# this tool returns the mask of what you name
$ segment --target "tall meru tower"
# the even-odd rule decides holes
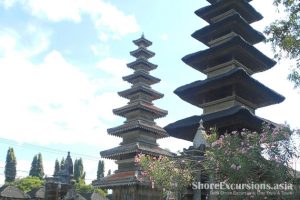
[[[101,157],[116,160],[116,164],[118,164],[118,168],[113,175],[105,177],[103,179],[93,182],[93,185],[100,188],[113,190],[113,200],[137,199],[150,200],[163,198],[161,190],[153,190],[148,181],[143,180],[138,167],[135,163],[135,156],[140,153],[148,155],[157,156],[161,155],[172,156],[170,152],[159,147],[156,141],[158,139],[167,137],[168,135],[165,130],[157,125],[153,120],[163,117],[167,115],[167,111],[161,109],[155,106],[152,101],[162,98],[164,95],[152,89],[151,85],[158,83],[160,79],[151,76],[149,72],[157,68],[157,65],[151,63],[147,60],[153,57],[156,53],[146,49],[153,44],[142,35],[142,37],[132,42],[139,48],[129,53],[137,59],[126,66],[134,70],[134,74],[123,77],[123,80],[132,84],[131,88],[117,93],[122,97],[129,99],[129,103],[123,107],[113,110],[114,114],[126,118],[124,124],[108,130],[108,134],[119,137],[123,139],[119,146],[105,151],[100,152]]]
[[[256,48],[252,46],[266,39],[263,34],[253,29],[250,24],[264,18],[248,3],[252,0],[207,0],[211,5],[201,8],[194,13],[198,16],[205,20],[209,25],[193,33],[192,37],[205,44],[209,48],[188,55],[182,58],[183,62],[196,70],[201,72],[207,75],[207,79],[198,81],[182,86],[175,90],[175,94],[185,101],[203,109],[203,114],[199,116],[193,116],[180,120],[165,127],[170,136],[192,141],[199,125],[199,120],[203,120],[205,128],[217,127],[220,133],[228,132],[245,128],[255,131],[260,131],[263,122],[268,121],[255,115],[255,110],[259,108],[282,102],[285,98],[264,85],[250,76],[256,73],[266,71],[274,66],[276,62],[266,56]]]

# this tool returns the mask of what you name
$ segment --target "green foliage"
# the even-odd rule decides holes
[[[86,183],[82,180],[78,180],[80,181],[75,184],[75,188],[78,193],[91,193],[96,192],[100,194],[102,196],[106,196],[107,194],[106,192],[100,189],[94,188],[92,185],[88,184],[90,185],[84,184]]]
[[[15,186],[26,193],[34,189],[41,188],[43,185],[44,187],[44,181],[37,177],[27,176],[29,177],[21,178],[23,179],[18,179],[10,184]]]
[[[37,164],[37,155],[35,155],[31,164],[31,168],[29,172],[29,176],[35,176],[37,169],[36,170]]]
[[[296,66],[293,66],[292,70],[288,77],[294,84],[295,88],[300,88],[300,28],[300,2],[297,0],[274,0],[274,4],[278,7],[284,6],[284,11],[286,15],[286,18],[275,21],[268,26],[265,30],[265,32],[268,36],[267,42],[270,42],[273,48],[275,54],[275,58],[279,60],[284,56],[290,59],[294,59],[297,61]]]
[[[65,169],[65,160],[63,156],[62,159],[60,163],[60,168],[61,170]]]
[[[32,176],[37,177],[41,179],[44,177],[44,173],[42,157],[41,153],[38,153],[40,154],[34,156],[31,166],[30,173],[29,171],[29,176]]]
[[[7,152],[5,168],[4,174],[5,172],[5,182],[11,182],[15,180],[16,174],[16,165],[17,163],[13,148],[9,147],[9,148]]]
[[[54,173],[52,174],[57,175],[57,173],[58,173],[60,169],[60,165],[58,160],[56,158],[55,164]]]
[[[85,179],[85,174],[83,164],[82,158],[78,159],[77,161],[77,159],[75,160],[74,169],[74,178],[76,181],[77,182],[86,180]]]
[[[104,177],[104,161],[99,160],[98,165],[97,176],[97,180],[98,180]]]
[[[142,170],[143,170],[142,175],[149,178],[153,188],[156,185],[160,187],[164,188],[165,191],[177,192],[182,195],[191,184],[193,179],[192,174],[189,163],[185,162],[183,160],[179,160],[167,157],[161,156],[159,158],[153,157],[146,155],[141,154],[136,157],[136,163],[141,166]],[[144,179],[140,181],[145,181]]]

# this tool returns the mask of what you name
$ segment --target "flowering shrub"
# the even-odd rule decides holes
[[[239,183],[251,184],[252,183],[278,184],[285,183],[293,183],[295,180],[295,171],[289,167],[292,159],[299,156],[295,146],[292,142],[291,137],[292,131],[286,126],[271,128],[269,124],[264,124],[262,133],[252,132],[248,130],[244,129],[240,132],[234,132],[223,135],[216,139],[217,132],[213,130],[211,135],[207,136],[211,146],[206,152],[206,160],[202,163],[205,169],[205,173],[209,174],[212,182]],[[263,196],[256,191],[257,197],[254,192],[250,194],[257,199],[268,199],[267,197]],[[284,199],[295,198],[286,196]],[[273,194],[273,199],[275,198]]]
[[[154,157],[147,155],[139,154],[135,160],[137,164],[141,167],[143,171],[142,173],[144,176],[149,178],[152,184],[152,187],[157,186],[164,189],[165,193],[169,191],[173,192],[177,192],[182,194],[191,184],[192,180],[192,176],[191,171],[188,164],[181,160],[176,159],[163,156],[158,157]]]
[[[207,160],[203,163],[206,167],[206,171],[215,175],[215,180],[234,182],[246,182],[253,181],[255,182],[263,180],[273,181],[287,181],[290,177],[288,165],[292,158],[298,156],[296,149],[291,142],[290,138],[292,131],[286,126],[278,128],[272,129],[269,125],[265,125],[261,134],[244,129],[240,132],[233,132],[228,134],[222,135],[214,141],[211,141],[211,147],[206,152],[206,156]],[[218,134],[214,132],[209,137],[214,137]]]
[[[296,183],[295,178],[295,172],[290,166],[292,158],[299,158],[299,154],[291,139],[293,133],[287,125],[279,127],[273,128],[269,125],[265,123],[261,133],[251,131],[244,129],[240,132],[235,132],[227,133],[218,137],[218,132],[214,129],[210,129],[210,134],[206,136],[207,141],[211,146],[205,150],[205,160],[201,161],[201,173],[209,176],[210,183],[231,183],[244,184],[263,183],[267,184]],[[189,187],[193,180],[193,172],[199,171],[199,165],[194,165],[195,162],[181,157],[171,158],[161,156],[158,158],[140,154],[136,158],[136,162],[140,165],[144,175],[148,177],[154,186],[155,184],[163,188],[167,191],[178,192],[182,194]],[[269,196],[262,196],[257,190],[256,193],[251,193],[251,196],[247,196],[248,194],[236,196],[230,196],[220,195],[217,199],[277,199],[277,195]],[[298,194],[281,196],[280,199],[300,199]]]

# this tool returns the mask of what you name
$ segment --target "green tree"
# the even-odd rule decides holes
[[[60,165],[58,159],[56,159],[55,164],[54,171],[54,175],[57,175],[60,169]]]
[[[63,156],[60,163],[60,168],[62,171],[65,167],[65,160]]]
[[[36,154],[33,158],[31,165],[31,168],[29,172],[29,176],[36,176],[37,166],[37,159],[38,159]]]
[[[97,176],[97,180],[98,180],[104,177],[104,161],[99,160],[98,165]]]
[[[14,149],[11,147],[10,146],[7,152],[5,168],[5,182],[11,182],[15,180],[16,174],[16,167],[17,163],[16,158],[14,153]]]
[[[44,184],[44,180],[39,179],[41,178],[30,176],[20,179],[18,179],[11,183],[11,184],[15,186],[21,190],[27,193],[28,192],[34,189],[42,187]]]
[[[41,179],[44,177],[44,171],[43,166],[42,155],[40,152],[39,154],[34,156],[31,166],[30,173],[29,171],[29,176],[32,176],[37,177]]]
[[[86,183],[82,180],[81,180],[75,184],[75,188],[77,192],[82,194],[87,193],[91,193],[95,192],[100,194],[101,196],[105,197],[107,194],[107,192],[103,190],[95,188],[92,185],[88,184],[90,185],[84,184]]]
[[[37,157],[38,157],[37,164],[37,178],[38,176],[41,180],[43,178],[45,174],[44,172],[43,163],[42,155],[40,152]]]
[[[77,182],[86,180],[85,179],[85,174],[83,164],[82,158],[78,159],[75,160],[74,169],[74,178],[76,181]]]
[[[287,58],[296,60],[296,65],[292,67],[291,73],[288,75],[288,79],[294,83],[295,88],[300,88],[300,4],[299,0],[274,0],[274,5],[278,7],[284,7],[284,12],[287,16],[284,18],[273,22],[264,30],[268,37],[267,42],[270,42],[273,48],[275,54],[275,58],[279,60],[283,57],[287,57]],[[280,9],[277,10],[280,12]]]

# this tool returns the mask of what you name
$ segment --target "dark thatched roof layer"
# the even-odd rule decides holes
[[[231,32],[233,32],[239,35],[249,43],[253,45],[262,41],[265,39],[264,35],[258,31],[257,31],[250,26],[240,15],[236,13],[222,20],[207,26],[198,30],[192,34],[192,38],[193,37],[208,46],[210,46],[209,42],[225,35]]]
[[[3,198],[20,199],[30,199],[29,195],[28,195],[19,189],[14,186],[9,185],[5,185],[0,188],[0,199]]]
[[[254,115],[246,108],[242,106],[236,106],[225,110],[209,114],[197,116],[194,116],[179,120],[166,126],[164,128],[171,137],[182,139],[189,141],[193,141],[195,135],[199,126],[199,122],[202,118],[204,126],[207,130],[212,127],[218,127],[219,133],[221,134],[226,132],[230,132],[236,130],[240,130],[244,128],[254,131],[261,131],[261,129],[263,122],[271,122],[264,119]]]
[[[127,68],[128,67],[132,69],[136,70],[140,68],[144,69],[145,70],[149,71],[153,70],[157,68],[157,65],[154,64],[150,62],[145,58],[136,58],[138,59],[132,62],[127,64]]]
[[[136,39],[138,40],[133,40],[133,43],[138,46],[144,45],[143,46],[147,47],[152,45],[152,42],[145,38],[143,34],[141,37],[142,38]]]
[[[254,72],[261,72],[269,69],[273,67],[276,63],[273,59],[271,59],[265,55],[253,46],[247,42],[239,36],[236,36],[219,45],[210,48],[205,50],[200,51],[187,55],[182,58],[182,61],[193,68],[202,72],[208,68],[216,66],[232,60],[233,58]]]
[[[137,58],[139,57],[143,57],[147,58],[147,59],[152,57],[155,56],[155,53],[143,47],[139,47],[138,49],[130,52],[130,56],[131,55]]]
[[[222,1],[222,0],[207,0],[209,3],[214,4],[217,3],[218,1]],[[249,2],[253,0],[245,0]],[[224,1],[224,0],[223,0]],[[226,0],[225,0],[226,1]]]
[[[101,157],[105,158],[114,159],[119,159],[120,155],[136,153],[141,153],[141,152],[148,155],[156,156],[163,155],[168,156],[172,156],[174,155],[170,152],[157,146],[151,145],[146,145],[142,143],[136,142],[137,143],[125,144],[108,150],[102,151],[100,153]]]
[[[174,91],[180,98],[196,106],[201,106],[201,102],[209,95],[214,95],[220,94],[226,90],[228,90],[228,93],[232,93],[232,89],[234,86],[236,95],[250,102],[256,106],[256,108],[267,106],[277,103],[281,103],[285,98],[273,90],[267,87],[247,74],[247,72],[240,68],[236,68],[226,73],[206,79],[202,81],[197,81],[180,87]]]
[[[233,10],[241,15],[248,23],[252,23],[260,20],[264,17],[259,13],[247,2],[243,0],[223,0],[211,5],[199,9],[194,13],[206,21],[211,24],[213,22],[212,19],[220,15],[230,11]]]

